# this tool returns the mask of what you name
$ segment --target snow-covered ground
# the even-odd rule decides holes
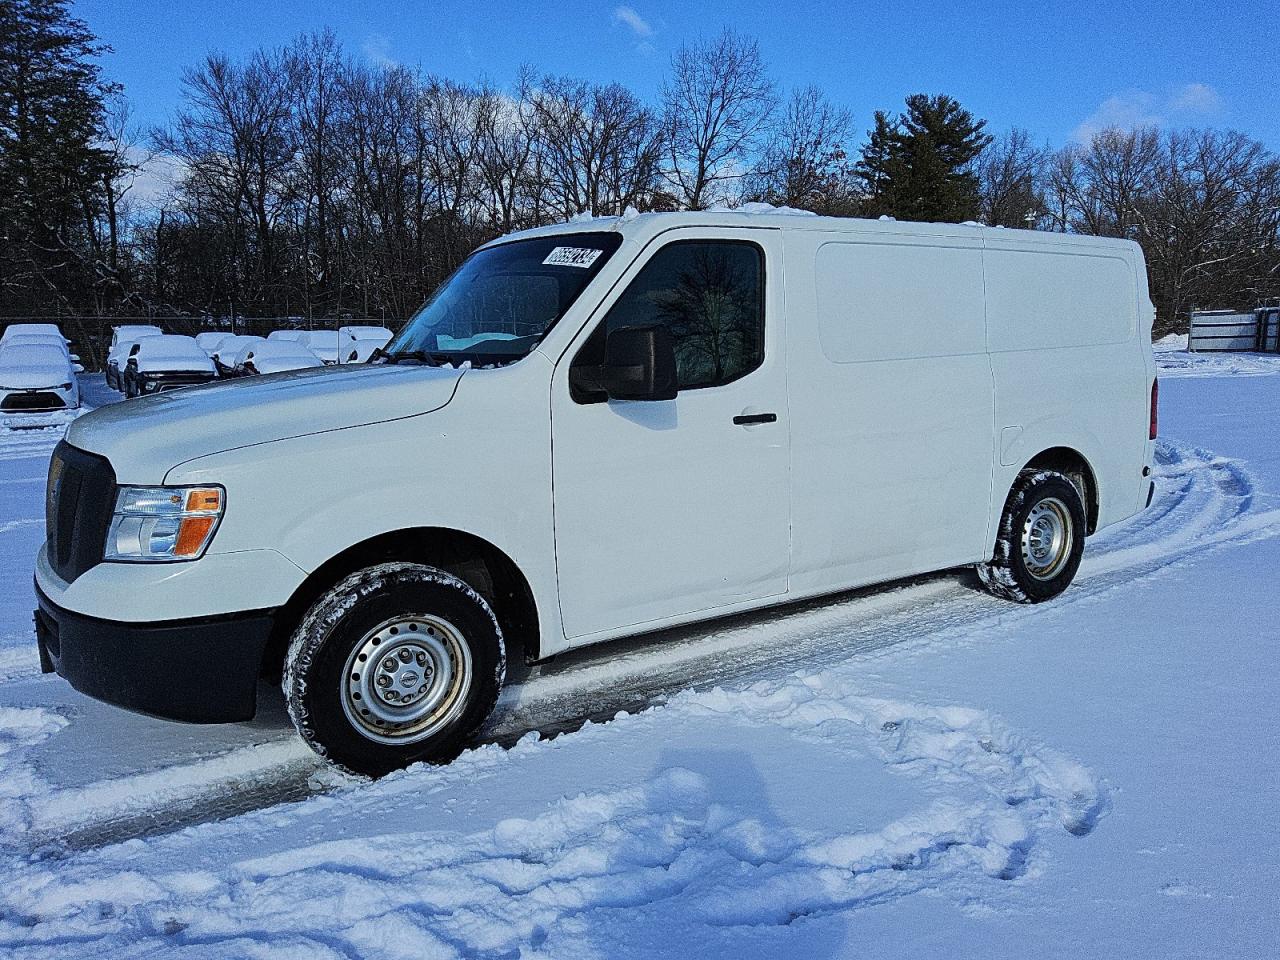
[[[1090,540],[1078,582],[1058,601],[1028,609],[986,597],[967,574],[951,573],[576,655],[508,690],[484,744],[445,768],[418,767],[373,783],[327,771],[295,740],[277,700],[252,724],[208,728],[167,724],[104,707],[39,674],[30,628],[29,562],[40,540],[44,468],[58,430],[0,436],[0,704],[0,954],[27,957],[585,957],[1273,957],[1280,848],[1271,820],[1280,784],[1280,590],[1280,376],[1280,358],[1220,358],[1161,351],[1162,441],[1156,503],[1138,519]]]

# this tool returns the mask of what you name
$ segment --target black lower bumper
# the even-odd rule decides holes
[[[89,696],[127,709],[167,719],[205,723],[242,721],[252,718],[256,709],[256,690],[264,651],[273,627],[273,611],[257,611],[221,617],[138,624],[110,621],[77,614],[55,605],[37,589],[36,631],[42,670],[59,674],[77,690]]]

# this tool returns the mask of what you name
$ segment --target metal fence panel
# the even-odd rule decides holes
[[[1191,314],[1188,347],[1189,351],[1202,352],[1250,351],[1257,348],[1258,318],[1256,312],[1212,311],[1196,311]]]

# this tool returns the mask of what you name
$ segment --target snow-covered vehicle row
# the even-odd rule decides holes
[[[250,376],[308,368],[324,364],[366,363],[391,340],[392,332],[383,326],[345,326],[335,330],[275,330],[266,337],[209,330],[181,340],[190,342],[211,361],[212,367],[196,362],[195,353],[171,338],[165,348],[153,346],[151,362],[141,362],[153,372],[150,378],[129,377],[126,372],[131,358],[139,353],[139,345],[143,340],[163,335],[158,326],[124,325],[115,329],[106,361],[105,376],[108,385],[131,397],[206,381],[210,379]],[[212,376],[203,376],[212,369]]]

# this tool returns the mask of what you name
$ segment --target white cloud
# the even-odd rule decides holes
[[[1189,83],[1179,90],[1170,103],[1170,111],[1180,113],[1213,114],[1223,110],[1223,101],[1219,93],[1212,86],[1202,83]]]
[[[399,63],[390,56],[391,50],[391,40],[384,35],[372,35],[364,40],[361,46],[361,51],[370,62],[378,66],[390,69],[399,66]]]
[[[653,37],[656,31],[634,8],[624,5],[618,5],[613,12],[613,22],[622,24],[631,30],[637,39],[646,40]]]
[[[158,210],[173,198],[176,186],[186,171],[186,167],[178,157],[164,153],[151,153],[136,145],[126,149],[125,160],[137,166],[124,196],[126,201],[145,210]]]
[[[1190,122],[1221,112],[1224,103],[1216,89],[1206,83],[1189,83],[1166,95],[1158,95],[1144,90],[1132,90],[1119,93],[1105,99],[1092,114],[1079,124],[1073,135],[1075,140],[1086,143],[1103,130],[1113,128],[1129,130],[1147,127],[1161,127],[1171,123]]]

